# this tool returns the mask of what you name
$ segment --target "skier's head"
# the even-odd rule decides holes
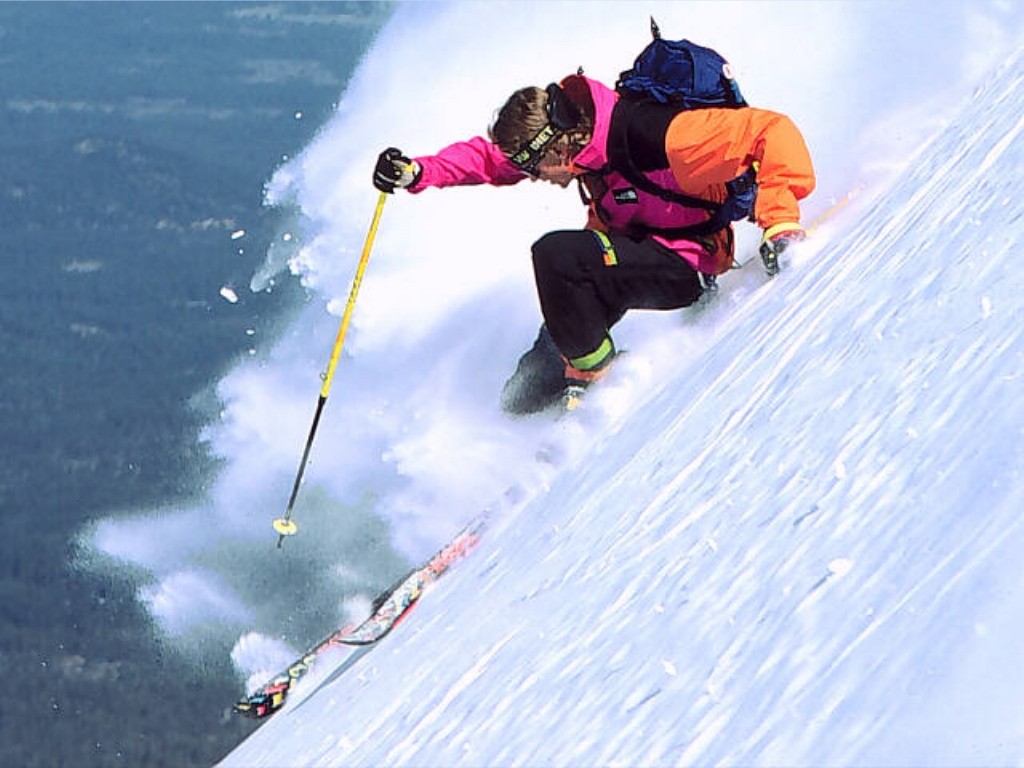
[[[501,108],[489,132],[490,138],[514,164],[535,178],[566,186],[575,174],[570,162],[589,140],[592,128],[590,120],[556,83],[544,89],[532,86],[515,91]]]

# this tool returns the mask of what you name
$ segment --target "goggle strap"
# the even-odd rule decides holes
[[[556,130],[550,123],[543,127],[536,135],[522,146],[510,159],[516,166],[532,175],[537,166],[551,144],[561,136],[561,131]]]

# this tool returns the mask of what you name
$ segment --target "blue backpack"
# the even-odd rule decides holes
[[[667,237],[700,238],[720,232],[733,222],[751,216],[757,193],[756,167],[752,166],[745,173],[725,184],[728,196],[724,202],[716,203],[673,190],[662,188],[645,175],[634,159],[630,146],[631,125],[636,119],[649,126],[660,121],[667,127],[672,116],[687,110],[715,107],[735,108],[748,107],[725,59],[713,50],[685,40],[669,41],[662,39],[657,25],[651,17],[651,31],[654,39],[638,56],[632,69],[621,74],[615,88],[620,96],[609,128],[608,151],[611,164],[636,187],[667,201],[706,209],[710,215],[706,222],[675,228],[658,228],[657,233]]]
[[[622,97],[633,99],[652,99],[663,104],[674,104],[685,110],[706,107],[742,107],[747,105],[725,59],[712,49],[697,45],[687,40],[671,41],[662,39],[657,24],[651,17],[651,31],[654,39],[637,57],[631,69],[621,73],[615,88]]]

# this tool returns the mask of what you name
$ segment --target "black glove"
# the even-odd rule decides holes
[[[806,236],[805,232],[797,223],[782,223],[766,229],[759,249],[764,265],[769,276],[777,275],[780,270],[779,257],[792,243],[804,240]]]
[[[421,170],[418,164],[411,160],[396,148],[389,148],[380,154],[375,169],[373,177],[373,184],[379,191],[391,194],[398,188],[408,187],[418,180]]]

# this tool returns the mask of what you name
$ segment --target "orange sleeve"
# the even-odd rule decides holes
[[[796,126],[787,116],[770,111],[751,108],[730,109],[714,108],[685,111],[673,118],[666,134],[666,152],[673,175],[683,192],[713,200],[725,199],[725,183],[742,174],[755,160],[761,164],[757,175],[759,187],[754,216],[763,229],[784,222],[800,222],[799,201],[809,195],[815,187],[815,177],[811,159],[803,138]]]

